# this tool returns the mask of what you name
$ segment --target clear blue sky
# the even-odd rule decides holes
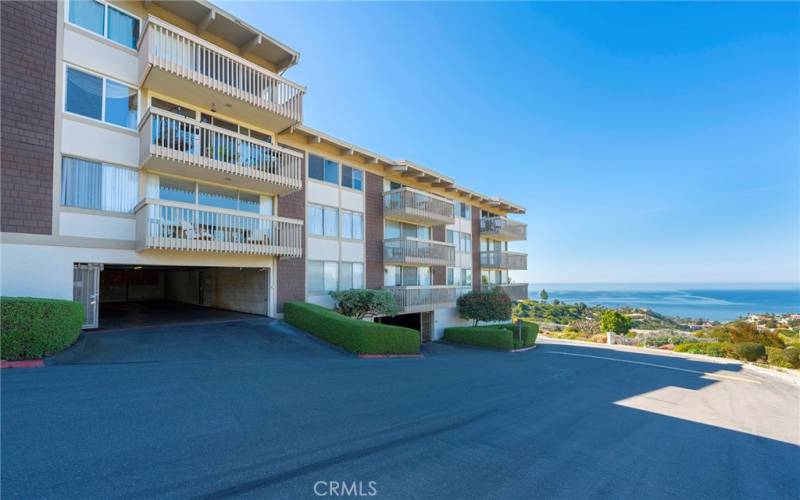
[[[528,242],[512,245],[529,253],[528,270],[514,279],[541,282],[748,282],[799,281],[800,268],[800,4],[522,4],[292,3],[219,2],[223,7],[301,52],[301,62],[286,75],[308,87],[304,121],[310,126],[391,157],[409,159],[456,178],[459,183],[527,206]]]

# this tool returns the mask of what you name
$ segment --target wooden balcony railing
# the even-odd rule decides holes
[[[487,268],[517,270],[527,270],[527,254],[518,252],[500,251],[485,251],[480,253],[480,262],[482,268]]]
[[[394,296],[401,313],[428,311],[438,308],[447,307],[454,307],[458,298],[472,290],[472,287],[464,286],[442,285],[444,286],[408,286],[384,287]]]
[[[503,217],[486,217],[480,219],[480,232],[482,237],[487,237],[503,241],[515,241],[527,239],[527,225],[523,223]]]
[[[411,223],[425,225],[437,225],[454,223],[454,206],[452,201],[411,188],[405,187],[384,192],[384,218],[398,220]]]
[[[140,126],[140,157],[146,167],[148,158],[155,158],[181,163],[271,184],[281,194],[302,189],[302,176],[303,154],[211,125],[193,120],[166,111],[150,108]]]
[[[402,264],[426,266],[455,266],[455,246],[447,243],[428,240],[423,240],[415,238],[395,238],[384,240],[384,263]]]
[[[145,79],[150,66],[160,69],[267,111],[280,115],[294,123],[302,122],[302,99],[305,91],[303,87],[263,68],[242,57],[229,52],[193,34],[183,30],[151,15],[147,20],[139,45],[139,66],[140,78]]]
[[[303,221],[257,214],[246,214],[236,211],[163,200],[144,199],[135,207],[136,221],[136,247],[138,251],[152,249],[266,255],[289,257],[302,257]]]
[[[528,283],[505,283],[503,284],[482,284],[481,288],[484,290],[488,290],[496,288],[502,289],[512,300],[521,300],[528,299]]]

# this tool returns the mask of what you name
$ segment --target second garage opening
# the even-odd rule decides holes
[[[100,271],[99,296],[99,329],[109,329],[247,318],[253,315],[265,316],[269,315],[269,268],[243,268],[154,266],[107,265]]]

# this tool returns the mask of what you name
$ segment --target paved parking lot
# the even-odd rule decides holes
[[[371,493],[369,481],[380,498],[795,498],[800,488],[799,396],[797,387],[744,370],[737,365],[705,363],[685,359],[571,345],[545,344],[530,352],[511,354],[439,345],[426,346],[424,359],[361,360],[327,348],[274,320],[261,319],[200,326],[196,325],[90,334],[83,349],[56,367],[2,371],[2,492],[4,498],[64,498],[243,497],[314,498],[337,482],[361,484],[363,493]]]

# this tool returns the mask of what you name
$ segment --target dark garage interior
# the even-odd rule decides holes
[[[268,270],[255,268],[105,265],[100,273],[99,314],[99,329],[111,329],[197,322],[219,321],[248,318],[254,315],[264,316],[268,314]]]

